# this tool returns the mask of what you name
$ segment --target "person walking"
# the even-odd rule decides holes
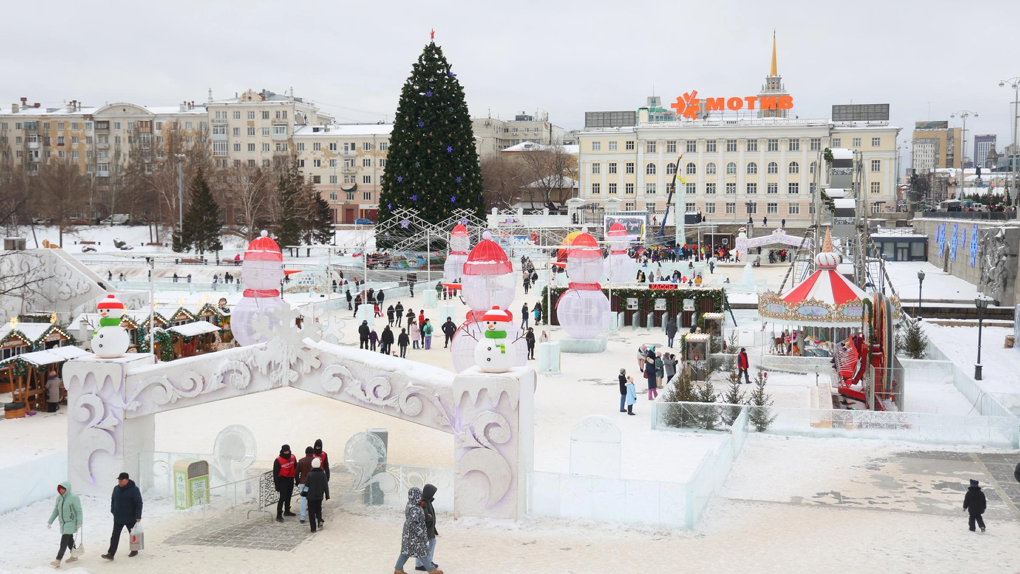
[[[422,327],[422,333],[424,345],[424,349],[429,350],[431,349],[431,345],[432,337],[434,329],[429,319],[426,319]]]
[[[411,343],[407,333],[403,327],[397,341],[401,358],[405,358],[406,354],[407,346]]]
[[[986,499],[985,495],[981,489],[978,480],[971,479],[969,487],[964,499],[963,508],[969,512],[969,530],[975,533],[975,521],[980,528],[982,533],[986,530],[982,515],[986,509]]]
[[[392,353],[391,347],[394,342],[394,335],[389,325],[387,325],[384,329],[380,337],[381,343],[381,353],[388,355]]]
[[[283,516],[292,517],[296,515],[291,512],[291,499],[295,485],[297,459],[291,452],[289,445],[284,444],[281,448],[279,455],[274,461],[273,470],[275,489],[279,494],[279,500],[277,504],[277,522],[283,522]]]
[[[376,301],[379,303],[380,307],[383,305],[385,298],[382,288],[375,295]]]
[[[529,274],[525,271],[523,281],[524,294],[526,295],[528,294],[531,283]]]
[[[374,352],[376,351],[378,339],[378,334],[373,328],[369,333],[370,350]]]
[[[657,392],[655,356],[654,347],[650,347],[646,353],[644,373],[647,383],[648,400],[654,400],[657,396]]]
[[[412,309],[408,308],[407,312],[405,316],[408,330],[411,328],[411,325],[414,321],[416,317]]]
[[[410,333],[410,339],[412,343],[412,349],[419,349],[419,343],[421,336],[421,332],[418,326],[413,318],[409,318],[407,328]]]
[[[325,499],[329,501],[330,495],[328,485],[331,474],[329,466],[328,457],[327,453],[323,449],[323,444],[321,439],[315,439],[313,451],[313,456],[320,461],[322,470],[325,472],[327,483],[325,491]]]
[[[310,531],[314,533],[323,526],[322,505],[328,487],[327,476],[321,466],[323,462],[318,458],[312,458],[310,462],[310,469],[305,480],[305,487],[301,493],[303,506],[306,501],[309,512]]]
[[[61,534],[60,546],[55,560],[50,564],[55,568],[59,568],[64,555],[65,551],[73,551],[76,547],[74,537],[82,528],[83,522],[83,515],[79,497],[71,491],[70,481],[63,481],[57,487],[58,496],[46,528],[51,528],[54,520],[59,520],[58,524]],[[67,560],[68,564],[79,560],[72,553]]]
[[[108,551],[102,558],[112,561],[118,549],[120,536],[123,529],[127,528],[130,535],[136,524],[141,522],[143,504],[140,492],[134,481],[130,480],[128,473],[122,472],[118,477],[118,485],[114,487],[111,499],[111,510],[114,520],[113,530]],[[130,551],[129,557],[137,557],[138,551]]]
[[[367,320],[363,320],[362,324],[358,328],[360,343],[360,349],[369,349],[370,328],[367,323]]]
[[[621,368],[618,378],[619,382],[620,398],[620,413],[626,412],[626,403],[628,391],[627,384],[626,369]]]
[[[453,337],[456,332],[457,328],[453,322],[451,317],[447,317],[447,321],[440,327],[444,335],[444,348],[447,348],[451,342]]]
[[[394,318],[395,312],[394,308],[391,304],[387,309],[386,313],[387,315],[388,325],[391,326],[394,324]]]
[[[403,316],[404,308],[399,300],[395,308],[396,327],[400,328],[403,320]]]
[[[633,380],[629,375],[626,379],[626,399],[625,401],[627,410],[627,414],[632,416],[636,413],[633,412],[633,406],[636,402],[636,388]]]
[[[643,373],[645,368],[645,361],[647,349],[646,345],[641,345],[638,350],[637,354],[638,368],[639,372]]]
[[[737,358],[738,368],[738,380],[739,382],[740,375],[743,374],[746,384],[751,384],[748,376],[749,363],[748,356],[745,348],[741,348]]]
[[[306,495],[307,487],[307,478],[312,468],[312,462],[314,459],[313,453],[314,449],[310,446],[305,448],[305,456],[298,460],[296,467],[296,481],[299,494],[299,523],[304,524],[307,516],[308,504],[308,499]]]
[[[667,345],[670,349],[673,347],[674,339],[678,330],[676,322],[674,318],[670,317],[667,321],[665,329],[667,338]]]
[[[542,312],[542,307],[540,302],[536,302],[532,308],[532,311],[534,320],[534,324],[536,327],[541,324]]]
[[[353,310],[352,302],[353,298],[349,288],[346,291],[346,300],[348,304],[348,310]]]
[[[425,484],[422,493],[422,508],[425,514],[428,542],[428,552],[427,557],[417,557],[415,570],[420,571],[426,571],[425,560],[432,564],[433,569],[438,569],[439,565],[434,562],[434,554],[438,533],[436,527],[436,514],[433,505],[435,494],[438,488],[431,484]]]
[[[535,346],[536,342],[535,335],[533,331],[533,328],[529,327],[525,335],[528,356],[528,360],[533,360],[534,358]]]
[[[405,508],[405,522],[403,527],[400,553],[396,562],[394,574],[405,574],[403,567],[411,556],[422,558],[423,566],[430,574],[442,574],[429,559],[428,552],[428,530],[423,507],[422,492],[418,487],[411,487],[408,492],[408,502]]]
[[[528,327],[529,319],[529,309],[527,303],[524,303],[522,307],[521,314],[521,329],[525,331]]]

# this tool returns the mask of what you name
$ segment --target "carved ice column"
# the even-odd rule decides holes
[[[151,467],[139,477],[139,453],[153,451],[155,444],[155,423],[153,415],[127,418],[127,369],[154,364],[154,356],[150,354],[131,354],[121,358],[111,359],[90,358],[68,361],[63,368],[64,381],[68,394],[68,473],[73,487],[78,494],[101,496],[108,496],[116,483],[117,474],[127,471],[142,489],[148,485],[146,475],[151,473]]]
[[[527,475],[534,468],[534,396],[536,380],[535,371],[529,367],[517,367],[506,373],[483,373],[473,367],[454,377],[453,396],[457,411],[454,427],[454,474],[455,518],[466,516],[511,519],[523,518],[526,509]]]

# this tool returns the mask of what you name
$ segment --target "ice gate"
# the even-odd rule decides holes
[[[68,394],[68,473],[78,493],[106,496],[122,470],[139,468],[139,453],[155,450],[155,414],[201,404],[289,386],[454,434],[454,515],[516,519],[525,513],[527,473],[533,469],[535,371],[527,366],[499,374],[482,373],[472,369],[457,375],[437,368],[371,352],[345,348],[319,340],[317,330],[281,329],[273,341],[164,363],[156,363],[152,354],[134,354],[116,359],[89,358],[65,363],[64,378]],[[152,477],[138,476],[143,486]]]

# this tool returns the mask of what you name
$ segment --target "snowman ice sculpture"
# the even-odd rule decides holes
[[[482,322],[484,326],[483,339],[479,340],[474,351],[475,362],[481,371],[495,373],[509,371],[516,363],[516,354],[515,339],[508,336],[507,330],[513,326],[511,314],[496,306],[482,315]]]
[[[122,357],[127,351],[131,341],[128,332],[121,326],[121,320],[126,308],[124,304],[111,294],[96,306],[101,318],[99,322],[100,326],[93,334],[90,343],[93,351],[98,358],[113,358]]]
[[[632,281],[635,276],[636,262],[628,253],[630,242],[626,229],[620,222],[614,222],[605,236],[610,245],[610,255],[606,260],[608,270],[607,274],[613,283],[620,283]]]
[[[272,313],[284,305],[279,289],[284,279],[284,268],[282,252],[277,244],[264,229],[258,238],[252,240],[244,254],[241,273],[243,282],[246,287],[242,298],[231,312],[231,332],[240,345],[245,346],[264,341],[257,339],[251,324],[261,316],[268,316],[271,326],[278,326],[278,321]]]
[[[444,282],[449,283],[453,283],[462,279],[464,274],[464,265],[468,259],[468,251],[470,247],[470,236],[465,226],[461,224],[457,224],[452,230],[449,243],[450,249],[450,253],[444,264]]]
[[[584,228],[581,234],[576,237],[568,250],[566,271],[570,281],[569,288],[558,298],[556,310],[559,323],[570,336],[576,339],[591,339],[596,337],[608,328],[610,320],[610,302],[597,282],[603,270],[602,252],[594,238]]]

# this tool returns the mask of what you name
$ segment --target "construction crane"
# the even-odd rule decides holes
[[[669,210],[672,205],[673,195],[676,189],[676,182],[680,169],[683,154],[679,154],[676,164],[676,168],[674,172],[672,181],[668,191],[666,210],[663,219],[659,234],[663,239],[665,236],[666,223],[668,219]],[[680,217],[684,217],[684,214],[676,214]],[[678,220],[676,225],[680,224]]]

